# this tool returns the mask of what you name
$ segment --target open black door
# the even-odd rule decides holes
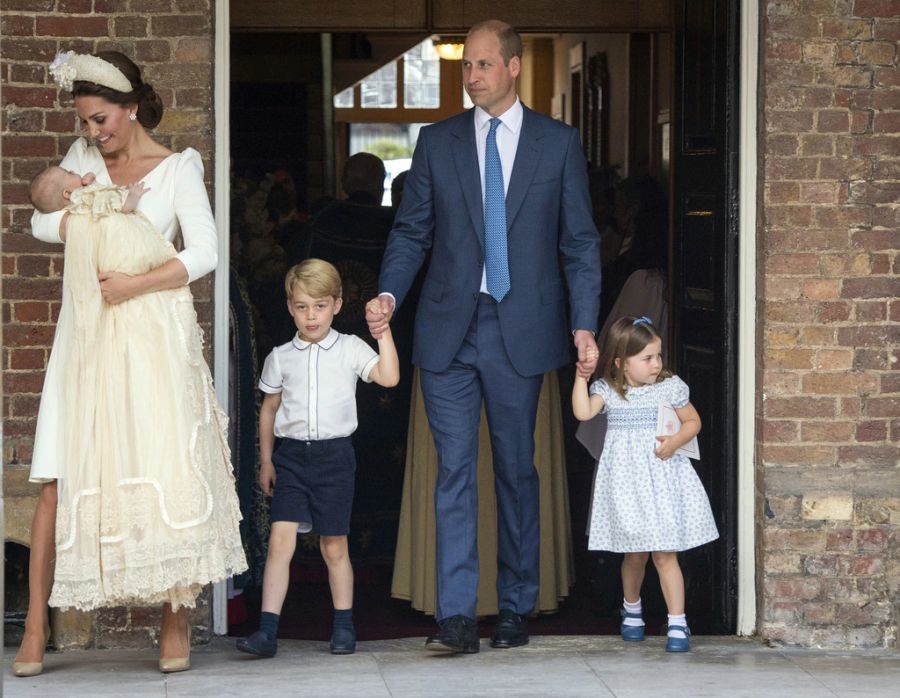
[[[673,206],[672,295],[675,368],[691,388],[691,399],[704,421],[700,441],[702,459],[695,467],[709,493],[721,539],[681,556],[685,574],[687,611],[692,625],[710,632],[732,634],[736,627],[736,544],[737,476],[736,440],[737,310],[738,152],[739,0],[679,0],[676,5],[676,107],[673,122]]]

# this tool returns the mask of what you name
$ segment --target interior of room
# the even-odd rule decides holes
[[[289,340],[293,328],[278,316],[283,270],[308,255],[340,260],[348,309],[336,329],[366,335],[360,303],[377,293],[377,273],[384,242],[357,237],[325,240],[310,232],[310,222],[333,201],[344,199],[339,178],[347,158],[358,152],[374,152],[387,164],[382,205],[391,206],[391,184],[409,165],[419,128],[468,108],[458,60],[437,54],[463,37],[404,32],[341,32],[243,31],[237,26],[231,36],[232,270],[232,315],[243,319],[232,348],[236,379],[232,401],[245,406],[233,434],[251,569],[229,605],[230,632],[243,635],[256,621],[267,531],[266,504],[255,485],[255,415],[245,407],[256,399],[254,377],[271,347]],[[524,55],[518,90],[524,105],[578,128],[589,167],[596,222],[603,242],[604,293],[601,322],[630,273],[640,268],[657,268],[666,279],[677,273],[670,252],[680,244],[673,219],[672,115],[677,107],[677,54],[671,31],[568,32],[532,31],[523,33]],[[358,390],[361,428],[354,437],[359,463],[350,548],[356,574],[357,624],[361,640],[427,634],[434,621],[428,615],[428,591],[397,590],[398,537],[403,539],[401,516],[417,387],[409,358],[413,302],[396,330],[404,377],[392,394],[363,384]],[[550,455],[562,493],[554,500],[558,558],[549,564],[556,581],[550,599],[532,626],[532,633],[583,634],[618,632],[621,591],[617,556],[587,551],[585,534],[595,461],[574,438],[576,425],[568,405],[571,369],[562,368],[549,387],[563,440]],[[326,571],[314,539],[300,539],[281,627],[285,637],[327,639],[330,609]],[[732,632],[718,601],[706,601],[687,577],[688,600],[696,606],[691,626],[699,633]],[[689,551],[691,573],[699,579],[722,571],[726,554]],[[626,255],[636,228],[652,229],[654,255]],[[649,566],[645,609],[663,620],[665,606]],[[679,304],[674,283],[663,284],[666,323]],[[706,487],[722,476],[707,462],[697,468]],[[727,520],[732,504],[720,498],[713,506]]]

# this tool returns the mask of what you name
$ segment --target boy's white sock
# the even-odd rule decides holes
[[[687,627],[686,614],[675,615],[669,614],[668,617],[668,624],[670,627],[667,633],[668,638],[669,637],[681,639],[688,637],[683,631],[670,628],[674,625],[676,626]]]
[[[641,600],[639,597],[636,602],[632,603],[629,602],[625,599],[623,599],[623,607],[626,612],[639,615],[642,615],[642,605]],[[622,621],[622,625],[636,627],[643,626],[645,622],[640,618],[636,618],[624,617]]]

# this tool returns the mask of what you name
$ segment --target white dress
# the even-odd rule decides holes
[[[718,538],[718,533],[705,490],[688,458],[678,454],[665,461],[655,456],[657,412],[660,403],[683,408],[689,401],[689,387],[676,375],[658,383],[627,389],[625,400],[603,379],[590,385],[590,393],[602,395],[608,415],[608,429],[595,480],[589,531],[589,549],[617,552],[679,551],[690,549]]]
[[[45,449],[34,465],[56,464],[40,474],[58,479],[55,579],[49,605],[85,609],[135,603],[192,606],[201,587],[247,569],[238,529],[240,516],[226,435],[227,420],[216,402],[210,373],[202,352],[202,337],[188,286],[145,294],[116,306],[103,302],[96,279],[98,271],[147,272],[176,256],[176,251],[145,215],[120,213],[123,194],[120,188],[97,185],[83,189],[74,199],[67,229],[62,304],[38,419],[38,439]],[[146,186],[156,187],[155,170],[145,180]],[[182,159],[173,155],[162,164]]]
[[[165,240],[173,242],[180,231],[184,249],[176,255],[186,268],[191,282],[210,272],[217,266],[217,233],[203,179],[203,165],[198,151],[189,148],[180,153],[173,153],[156,166],[143,180],[150,189],[139,200],[137,210],[143,213]],[[42,482],[62,478],[66,466],[62,459],[62,434],[58,428],[60,395],[55,391],[56,381],[52,378],[57,369],[52,350],[46,372],[35,436],[30,476],[31,482]],[[113,185],[100,152],[84,138],[78,138],[72,145],[59,166],[83,175],[92,171],[96,176],[96,184]],[[31,223],[33,236],[43,241],[60,244],[59,227],[64,211],[49,214],[34,213]]]

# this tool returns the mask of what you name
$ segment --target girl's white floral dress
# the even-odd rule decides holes
[[[608,429],[595,480],[589,530],[589,549],[618,552],[681,551],[693,548],[719,537],[706,492],[689,459],[679,453],[664,461],[655,456],[658,406],[662,403],[678,408],[689,403],[689,388],[679,377],[673,376],[658,383],[627,389],[625,400],[604,380],[594,381],[589,393],[602,395],[608,417]]]

